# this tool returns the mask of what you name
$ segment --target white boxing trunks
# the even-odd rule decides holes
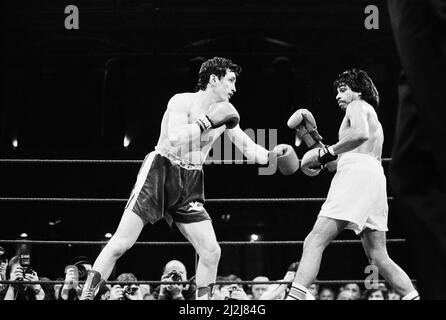
[[[319,216],[322,216],[350,222],[345,229],[352,229],[357,235],[366,228],[381,231],[387,231],[388,208],[386,186],[386,180],[381,163],[374,157],[370,155],[358,153],[345,153],[338,159],[337,171],[331,183],[327,198],[321,208]]]

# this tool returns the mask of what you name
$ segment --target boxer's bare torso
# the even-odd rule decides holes
[[[194,93],[181,93],[176,95],[177,103],[181,104],[181,110],[169,108],[168,107],[162,119],[160,136],[157,144],[157,148],[191,162],[195,164],[203,164],[214,142],[225,130],[225,126],[210,130],[192,139],[185,143],[173,146],[169,139],[169,130],[172,130],[172,126],[175,126],[175,122],[180,122],[189,124],[193,124],[200,118],[204,117],[209,108],[212,103],[208,101],[198,92]]]
[[[366,130],[368,131],[368,140],[359,146],[351,150],[344,153],[361,153],[370,155],[380,160],[381,160],[383,142],[384,140],[384,136],[382,127],[378,119],[377,114],[373,107],[364,101],[355,101],[347,108],[357,108],[355,111],[355,117],[360,119],[354,119],[353,121],[364,122],[360,125],[366,126]],[[345,136],[349,134],[352,129],[352,121],[351,113],[347,111],[344,117],[339,130],[339,140],[342,140]]]

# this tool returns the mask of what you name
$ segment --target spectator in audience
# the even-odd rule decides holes
[[[57,281],[61,281],[61,283],[54,284],[54,287],[55,299],[58,300],[61,298],[59,297],[61,289],[63,285],[64,278],[60,277],[55,280]]]
[[[361,290],[360,286],[356,283],[349,283],[342,287],[343,292],[344,291],[350,291],[352,294],[352,300],[359,300],[361,297]]]
[[[212,296],[213,300],[224,300],[224,298],[221,293],[221,289],[222,285],[216,283],[214,286]],[[225,277],[220,275],[217,275],[216,280],[216,282],[224,281]]]
[[[196,287],[188,284],[170,284],[168,285],[161,285],[156,288],[154,293],[154,297],[158,300],[193,300]],[[187,271],[185,265],[181,261],[175,260],[171,260],[164,266],[163,273],[161,277],[161,281],[169,282],[178,281],[188,281],[187,276]]]
[[[331,287],[325,286],[323,287],[321,287],[319,293],[319,300],[335,300],[335,292]]]
[[[354,295],[352,291],[348,290],[343,290],[345,289],[341,288],[336,300],[358,300],[353,298]]]
[[[388,290],[388,300],[401,300],[402,297],[392,289]]]
[[[388,290],[385,288],[381,288],[383,287],[376,289],[370,289],[366,290],[364,296],[365,296],[365,300],[389,300],[388,297]]]
[[[134,283],[133,284],[129,283],[130,284],[116,284],[112,286],[107,297],[107,300],[143,300],[143,293],[139,285]],[[138,281],[135,275],[131,273],[124,273],[119,275],[116,281],[129,282],[136,282]]]
[[[308,288],[309,290],[309,291],[313,297],[317,300],[318,299],[319,291],[319,285],[315,283],[314,283]]]
[[[8,261],[7,259],[3,257],[5,253],[5,249],[4,248],[0,246],[0,280],[6,280],[6,271],[8,263]],[[0,291],[7,285],[5,284],[0,284]]]
[[[20,264],[20,260],[19,256],[14,256],[9,262],[6,270],[6,274],[7,280],[14,281],[23,281],[23,284],[14,284],[5,286],[0,295],[1,300],[43,300],[45,297],[45,292],[40,284],[33,284],[27,285],[26,282],[33,281],[40,281],[36,271],[31,269],[25,268]]]
[[[283,279],[284,284],[273,284],[269,285],[268,289],[264,292],[260,298],[260,300],[283,300],[286,296],[290,286],[290,282],[294,279],[299,263],[300,262],[293,262],[289,266],[285,275]]]
[[[43,290],[44,294],[44,296],[43,300],[56,300],[54,286],[51,284],[42,283],[41,286]],[[40,277],[40,281],[51,281],[49,278],[45,277]]]
[[[140,284],[139,286],[140,288],[143,300],[154,300],[154,299],[151,286],[148,284]]]
[[[231,283],[230,282],[232,281],[237,282],[242,281],[241,278],[233,274],[223,278],[222,281],[223,281],[229,282],[227,284],[223,284],[220,289],[220,297],[224,300],[249,300],[249,299],[246,293],[241,284]]]
[[[92,262],[88,257],[84,256],[78,256],[71,260],[65,271],[65,277],[63,285],[61,285],[59,291],[56,295],[59,300],[79,300],[80,294],[81,296],[83,286],[80,282],[86,280],[88,271],[92,268]],[[104,283],[99,290],[96,300],[100,300],[102,295],[108,290]]]
[[[252,298],[250,299],[255,300],[259,300],[265,291],[267,291],[269,284],[254,284],[251,286]],[[265,276],[258,276],[253,279],[254,282],[262,282],[269,281],[269,278]]]

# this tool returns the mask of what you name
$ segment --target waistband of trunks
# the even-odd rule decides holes
[[[196,164],[193,163],[176,155],[175,155],[168,151],[168,150],[157,147],[155,147],[155,152],[167,158],[172,162],[180,166],[185,169],[190,170],[202,170],[202,165]]]
[[[357,163],[360,161],[362,163],[367,163],[371,165],[376,165],[381,166],[381,161],[374,156],[369,154],[353,152],[349,152],[341,155],[338,162],[338,166],[341,166],[352,162]]]

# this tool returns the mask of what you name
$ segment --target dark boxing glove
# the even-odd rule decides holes
[[[314,176],[318,174],[324,167],[328,163],[336,160],[338,156],[334,154],[333,148],[328,146],[324,146],[319,148],[315,148],[307,152],[303,157],[301,163],[301,169],[306,175],[310,176]]]
[[[226,125],[226,129],[231,129],[235,127],[239,122],[240,118],[238,113],[231,103],[225,101],[212,104],[207,114],[203,117],[197,120],[196,123],[199,125],[201,132],[213,128],[217,128]]]

